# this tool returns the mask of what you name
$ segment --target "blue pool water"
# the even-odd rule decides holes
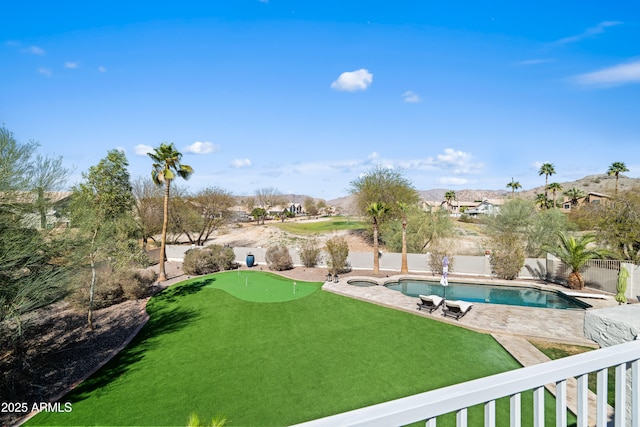
[[[412,279],[386,284],[387,288],[401,292],[406,295],[414,297],[421,295],[436,295],[444,297],[448,300],[462,300],[470,302],[474,302],[559,309],[587,309],[590,305],[557,291],[540,289],[529,287],[455,283],[450,282],[446,289],[437,282],[423,281]],[[348,284],[359,286],[374,285],[370,282],[362,281],[353,281]]]

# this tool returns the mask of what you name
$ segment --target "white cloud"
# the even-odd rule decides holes
[[[68,61],[64,63],[64,68],[69,69],[77,69],[79,65],[79,63],[77,62],[72,62]]]
[[[352,72],[344,72],[331,84],[331,88],[338,91],[347,91],[351,92],[355,91],[366,90],[371,84],[373,80],[373,76],[367,69],[360,69]]]
[[[145,156],[149,153],[150,153],[154,152],[154,148],[148,145],[143,144],[139,144],[134,147],[134,153],[139,156]]]
[[[250,167],[252,164],[250,160],[251,159],[246,158],[244,159],[235,159],[231,162],[231,166],[234,168],[241,168]]]
[[[52,75],[52,70],[48,68],[42,67],[41,66],[38,70],[38,74],[39,73],[48,77],[51,77]]]
[[[555,44],[564,44],[577,42],[587,38],[591,38],[599,34],[604,33],[606,28],[615,26],[623,24],[622,22],[616,21],[605,21],[598,24],[594,27],[589,28],[579,34],[560,39],[555,42]]]
[[[466,174],[476,172],[485,166],[481,163],[476,163],[472,162],[473,156],[469,153],[458,150],[455,150],[451,148],[444,149],[444,154],[439,154],[433,164],[443,168],[448,169],[452,169],[454,174]]]
[[[103,73],[107,71],[105,67],[103,66],[99,66],[98,69],[99,72]]]
[[[379,154],[376,152],[372,152],[367,158],[367,160],[372,161],[379,158]]]
[[[185,153],[198,154],[208,154],[219,150],[219,145],[209,142],[203,142],[197,141],[192,144],[184,148]]]
[[[403,93],[404,102],[411,103],[417,103],[421,101],[421,98],[416,94],[412,91],[407,91]]]
[[[632,83],[636,83],[640,82],[640,60],[637,61],[610,67],[597,71],[580,75],[573,78],[575,82],[582,85],[597,86],[613,86]]]
[[[23,50],[24,52],[42,56],[43,55],[45,55],[45,50],[39,47],[35,46],[31,46]]]

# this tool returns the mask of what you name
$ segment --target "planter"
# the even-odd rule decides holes
[[[251,267],[254,266],[255,260],[255,258],[253,254],[247,254],[246,259],[246,263],[247,267]]]

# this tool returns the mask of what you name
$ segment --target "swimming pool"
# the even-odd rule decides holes
[[[437,295],[445,298],[445,290],[447,300],[451,300],[520,306],[576,310],[590,308],[591,306],[575,298],[565,295],[559,291],[538,289],[534,287],[501,285],[458,283],[450,282],[446,288],[436,282],[412,279],[403,279],[397,282],[385,283],[385,287],[413,297],[420,295]],[[349,285],[362,286],[371,286],[376,284],[364,280],[348,281]]]

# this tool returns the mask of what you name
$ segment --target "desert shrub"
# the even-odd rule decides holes
[[[312,238],[302,242],[299,253],[302,264],[306,267],[316,267],[320,260],[321,253],[321,249],[316,238]]]
[[[96,284],[94,294],[94,303],[93,307],[95,311],[124,301],[124,293],[118,281],[113,280],[113,272],[104,270],[98,272],[96,276]],[[84,269],[74,276],[72,283],[72,290],[67,299],[72,305],[85,310],[89,305],[91,278],[91,271],[88,269]]]
[[[523,243],[518,235],[513,233],[504,233],[491,238],[491,247],[492,251],[490,259],[492,270],[498,278],[510,280],[517,278],[525,262],[525,248]]]
[[[276,271],[281,271],[291,269],[293,268],[293,262],[287,247],[283,245],[276,245],[268,248],[265,255],[266,261],[270,269]]]
[[[147,269],[132,269],[124,271],[120,274],[121,278],[121,285],[123,292],[125,298],[130,300],[143,298],[149,295],[150,291],[150,287],[156,280],[158,275],[155,271]]]
[[[200,275],[213,273],[219,271],[230,269],[234,265],[235,255],[232,248],[214,244],[203,248],[197,248],[188,250],[185,254],[183,262],[183,270],[186,274],[193,275]]]
[[[340,236],[336,236],[327,240],[325,244],[325,250],[327,254],[326,260],[329,271],[333,274],[346,272],[350,270],[347,260],[349,252],[348,244],[345,238]]]
[[[141,269],[135,269],[119,270],[112,272],[108,269],[98,271],[96,278],[96,283],[94,297],[94,309],[96,310],[114,305],[129,299],[138,299],[148,296],[150,292],[150,286],[154,283],[157,278],[157,273],[151,270]],[[84,309],[89,307],[91,275],[91,271],[88,269],[82,271],[74,278],[72,288],[73,290],[67,298],[70,303],[77,307]]]

